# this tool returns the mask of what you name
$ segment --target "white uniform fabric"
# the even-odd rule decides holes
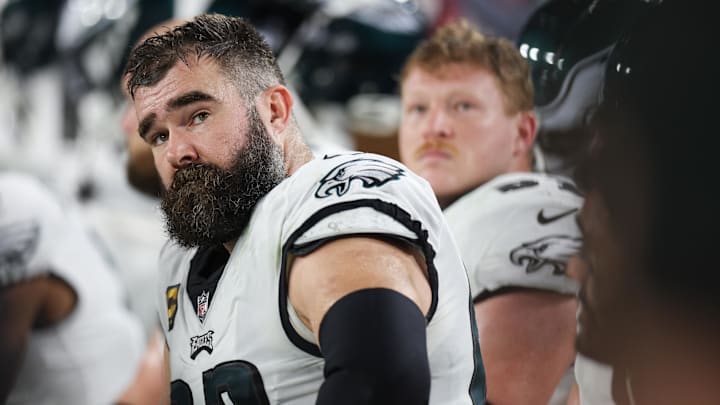
[[[612,394],[613,367],[593,360],[585,356],[577,354],[574,367],[575,371],[575,378],[578,383],[580,402],[581,405],[615,405]]]
[[[73,288],[77,296],[76,306],[68,317],[56,325],[32,331],[27,346],[22,367],[6,404],[72,404],[87,405],[110,404],[127,388],[134,375],[144,348],[144,342],[141,325],[123,305],[123,294],[118,280],[88,236],[86,230],[77,218],[65,212],[52,195],[39,182],[28,176],[4,172],[0,177],[0,288],[11,288],[17,282],[49,274],[61,279]]]
[[[572,182],[566,178],[537,173],[509,173],[495,178],[460,198],[444,210],[449,225],[455,238],[468,272],[473,299],[503,288],[512,287],[530,288],[574,295],[578,288],[577,282],[565,274],[566,263],[570,257],[578,252],[582,243],[582,237],[575,218],[583,201]],[[550,405],[565,404],[574,380],[572,366],[567,371],[556,388],[550,401]]]
[[[173,401],[198,404],[213,403],[221,398],[227,403],[314,404],[323,376],[324,361],[311,333],[297,318],[287,296],[288,261],[319,246],[320,242],[347,235],[382,235],[403,240],[417,247],[425,256],[433,297],[427,330],[427,343],[432,379],[430,404],[462,404],[481,403],[478,397],[484,398],[484,374],[476,337],[467,278],[457,251],[429,185],[398,162],[378,155],[354,153],[314,160],[306,164],[272,191],[258,204],[247,228],[237,241],[209,303],[197,307],[205,319],[201,321],[188,297],[187,287],[190,262],[197,249],[185,250],[170,242],[161,253],[160,313],[170,353]]]
[[[575,294],[578,288],[577,282],[565,275],[565,262],[580,250],[582,237],[575,218],[583,201],[570,180],[537,173],[512,173],[499,176],[467,194],[446,208],[444,212],[467,267],[473,298],[506,287],[522,287],[553,291],[565,294]]]

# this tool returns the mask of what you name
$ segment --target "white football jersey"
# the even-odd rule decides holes
[[[578,283],[565,274],[566,262],[581,248],[582,238],[576,219],[583,200],[573,183],[565,178],[536,173],[510,173],[495,178],[460,198],[444,210],[449,225],[459,247],[468,272],[473,299],[506,287],[517,287],[538,289],[573,295],[577,292]],[[574,378],[571,366],[556,388],[550,404],[565,404]]]
[[[520,287],[554,291],[565,294],[575,294],[578,287],[576,282],[565,274],[566,261],[580,250],[582,238],[576,219],[583,200],[572,182],[568,179],[536,173],[512,173],[499,176],[465,195],[446,208],[444,212],[467,267],[473,298],[506,287]]]
[[[580,403],[584,405],[615,405],[612,395],[613,368],[609,365],[598,362],[579,353],[576,356],[574,367],[575,373],[575,378],[578,384]]]
[[[193,295],[187,292],[196,288],[198,267],[218,265],[196,249],[183,249],[170,241],[161,254],[162,281],[160,311],[170,354],[173,402],[179,404],[314,404],[323,378],[324,360],[313,335],[298,318],[287,297],[288,269],[292,257],[309,253],[326,241],[346,235],[375,235],[394,238],[412,244],[423,254],[427,264],[432,292],[432,305],[428,315],[427,342],[432,381],[430,404],[460,404],[483,403],[485,394],[484,376],[471,307],[468,281],[459,256],[429,185],[398,162],[379,155],[352,153],[312,160],[278,186],[259,202],[247,227],[235,245],[215,287]]]
[[[65,281],[77,295],[76,305],[71,314],[56,325],[31,331],[22,366],[6,404],[66,404],[93,405],[113,403],[132,381],[144,348],[144,340],[140,322],[123,306],[124,296],[119,282],[78,219],[62,209],[53,195],[36,180],[25,175],[2,173],[0,177],[0,288],[11,288],[15,283],[48,273]]]

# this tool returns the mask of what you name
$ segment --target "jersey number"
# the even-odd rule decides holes
[[[216,366],[203,372],[203,385],[205,405],[270,405],[267,397],[261,377],[256,367],[251,363],[244,361],[230,361]],[[171,383],[171,405],[194,405],[190,387],[185,381],[177,379]]]

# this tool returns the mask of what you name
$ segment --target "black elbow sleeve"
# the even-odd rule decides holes
[[[319,337],[322,354],[325,360],[325,380],[319,391],[317,405],[356,404],[428,404],[430,390],[430,373],[426,343],[426,327],[425,318],[416,304],[402,294],[389,289],[376,288],[356,291],[338,300],[328,311],[321,323]]]

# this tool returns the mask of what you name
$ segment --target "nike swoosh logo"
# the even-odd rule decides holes
[[[541,225],[545,225],[556,221],[562,218],[572,214],[578,211],[578,207],[567,211],[562,212],[556,215],[546,217],[544,214],[544,210],[542,208],[538,213],[537,220]]]

